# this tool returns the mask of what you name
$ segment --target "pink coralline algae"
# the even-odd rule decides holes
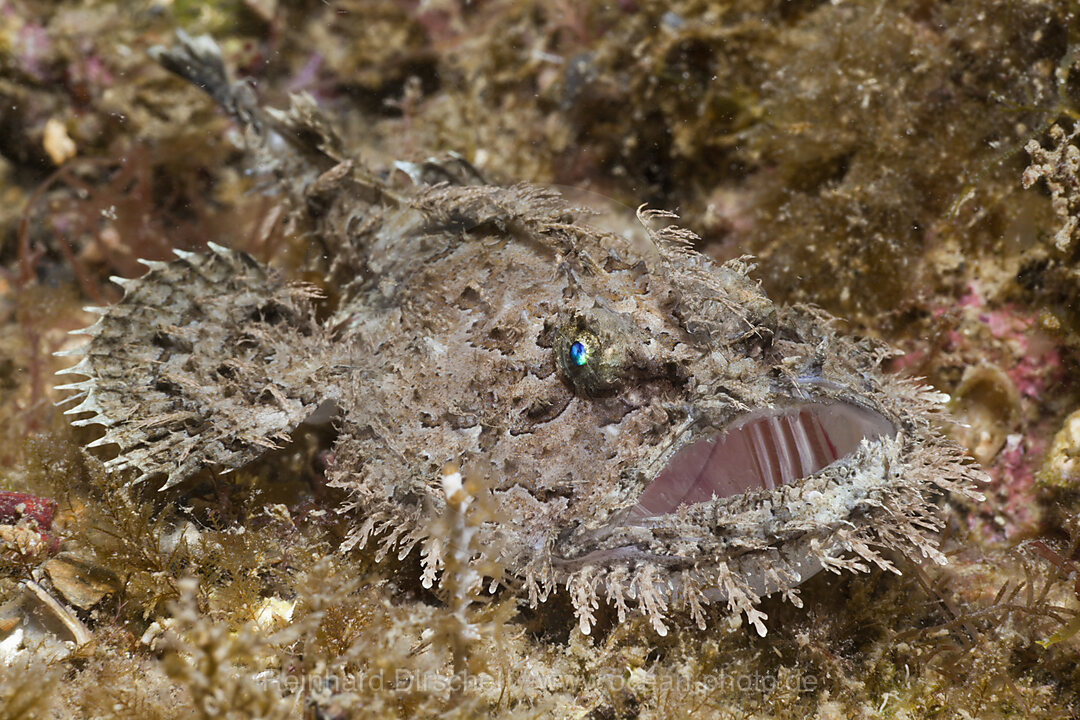
[[[54,500],[25,493],[8,491],[0,491],[0,526],[11,526],[29,523],[32,529],[37,531],[42,541],[48,544],[50,550],[55,550],[58,545],[58,538],[50,535],[54,515],[57,505]]]
[[[996,532],[1011,536],[1036,523],[1032,499],[1036,473],[1046,451],[1046,438],[1054,434],[1053,418],[1042,409],[1048,400],[1047,394],[1065,380],[1061,354],[1055,343],[1040,330],[1037,318],[1029,311],[1010,303],[991,308],[980,284],[973,282],[952,306],[932,309],[933,318],[943,318],[951,313],[956,319],[938,347],[910,354],[903,362],[904,366],[926,367],[932,362],[939,367],[959,367],[964,369],[964,379],[954,392],[953,408],[982,404],[974,413],[960,412],[962,422],[970,427],[956,427],[953,436],[975,438],[979,433],[972,426],[984,424],[984,432],[999,433],[1002,439],[992,457],[983,458],[992,482],[988,495],[996,501],[985,506]],[[966,396],[971,384],[967,381],[975,368],[993,368],[1003,392],[984,394],[983,401]],[[969,451],[976,455],[976,447],[969,443]]]

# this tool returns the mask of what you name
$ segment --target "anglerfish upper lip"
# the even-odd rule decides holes
[[[876,412],[853,404],[841,402],[803,402],[795,404],[759,410],[744,415],[722,430],[692,442],[677,451],[628,512],[624,522],[632,524],[647,518],[665,515],[682,506],[740,494],[748,490],[772,489],[816,473],[856,450],[862,440],[897,433],[892,423]]]

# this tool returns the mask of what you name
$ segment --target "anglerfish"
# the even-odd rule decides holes
[[[473,547],[506,570],[504,581],[534,605],[565,588],[584,633],[592,627],[599,604],[648,616],[658,633],[674,610],[704,625],[706,604],[721,602],[766,634],[761,598],[776,593],[799,605],[798,585],[820,570],[894,569],[894,553],[944,562],[933,535],[943,524],[940,499],[949,493],[977,500],[981,472],[937,427],[945,396],[918,382],[882,371],[893,351],[881,342],[844,336],[828,313],[810,306],[774,304],[764,293],[745,258],[720,264],[694,250],[696,237],[664,212],[640,210],[641,236],[605,231],[546,186],[489,184],[461,158],[398,164],[395,172],[377,172],[346,152],[310,97],[295,96],[286,112],[261,108],[244,85],[231,83],[213,41],[183,37],[176,48],[156,52],[163,65],[207,91],[242,127],[256,163],[313,247],[309,264],[330,290],[331,313],[316,316],[312,287],[292,283],[242,252],[217,245],[150,266],[139,279],[119,279],[124,298],[102,313],[71,372],[88,378],[63,387],[78,391],[75,424],[104,427],[94,446],[118,446],[108,468],[169,489],[206,467],[231,471],[254,461],[314,415],[332,414],[338,430],[329,479],[348,493],[349,547],[375,542],[383,552],[419,549],[426,576],[437,577],[446,550],[435,520],[447,507],[442,468],[484,466],[493,516],[478,528]]]

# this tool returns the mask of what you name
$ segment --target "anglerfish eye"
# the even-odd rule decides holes
[[[570,360],[576,366],[580,367],[587,364],[592,353],[591,343],[589,343],[587,339],[575,340],[571,345],[569,351]]]
[[[579,391],[593,395],[612,390],[622,382],[629,362],[629,344],[641,341],[630,325],[622,316],[606,310],[594,309],[585,312],[576,311],[560,319],[555,338],[554,349],[559,370]]]

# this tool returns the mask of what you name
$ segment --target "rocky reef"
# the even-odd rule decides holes
[[[1080,338],[1077,214],[1080,210],[1080,16],[1069,2],[613,2],[185,2],[0,1],[0,705],[4,717],[743,717],[1058,718],[1080,715],[1080,521],[1080,388],[1075,381]],[[307,93],[346,151],[382,182],[399,173],[478,173],[491,183],[534,182],[594,208],[607,231],[630,234],[637,205],[671,210],[698,233],[692,248],[722,262],[754,255],[753,277],[778,304],[811,303],[844,320],[842,333],[905,351],[885,361],[896,377],[922,377],[949,400],[939,427],[987,471],[984,501],[944,493],[935,499],[946,522],[931,537],[944,565],[888,556],[899,572],[819,573],[800,585],[801,609],[776,596],[762,599],[770,630],[763,638],[722,604],[709,606],[704,630],[688,615],[669,618],[664,636],[643,616],[598,601],[589,634],[581,633],[572,593],[559,586],[544,605],[476,580],[502,577],[507,568],[469,564],[495,515],[484,468],[445,468],[445,501],[428,516],[427,535],[443,539],[441,583],[430,583],[416,547],[352,546],[351,496],[334,482],[339,423],[309,422],[267,443],[264,455],[230,473],[203,467],[165,491],[112,463],[116,449],[85,450],[103,431],[68,424],[53,375],[81,340],[71,335],[124,295],[110,277],[132,278],[178,251],[204,252],[208,241],[242,251],[307,292],[312,321],[329,325],[350,291],[289,202],[299,198],[312,218],[333,210],[304,177],[270,183],[274,158],[247,156],[251,132],[203,93],[161,68],[148,51],[172,43],[177,30],[213,36],[254,103],[285,109],[292,93]]]

